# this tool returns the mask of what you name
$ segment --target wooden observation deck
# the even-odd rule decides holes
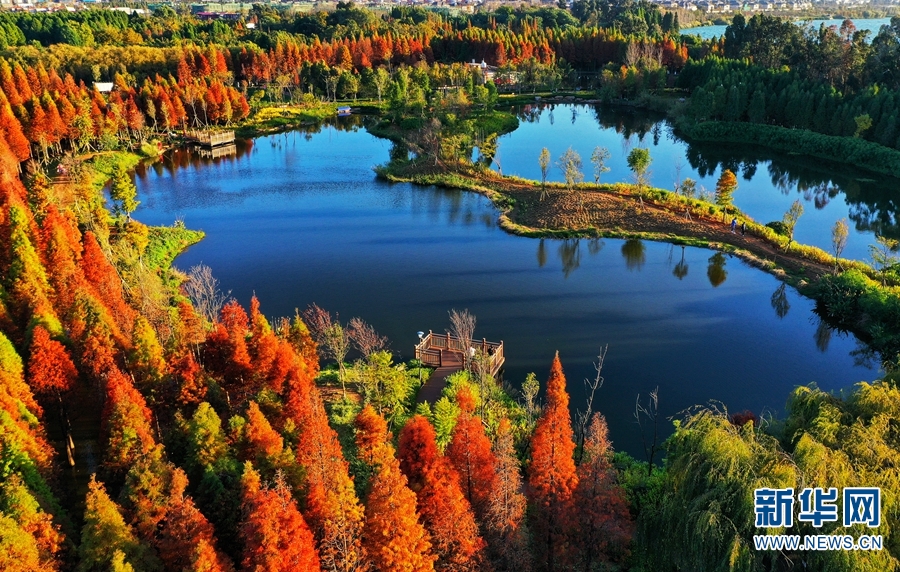
[[[434,372],[420,389],[418,395],[418,402],[428,402],[433,404],[439,399],[446,384],[446,378],[450,375],[463,369],[465,360],[465,352],[468,351],[471,357],[480,354],[488,359],[488,372],[492,377],[496,377],[500,371],[505,361],[503,341],[497,342],[490,342],[484,339],[480,340],[472,340],[469,348],[465,348],[465,342],[450,334],[437,334],[429,331],[415,348],[415,357],[426,366],[435,368]]]
[[[224,145],[234,144],[235,140],[235,131],[222,131],[214,132],[206,131],[192,130],[185,132],[184,136],[188,140],[199,144],[203,146],[212,148]]]

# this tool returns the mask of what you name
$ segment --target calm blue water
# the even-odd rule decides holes
[[[593,375],[592,362],[600,344],[609,344],[604,384],[595,401],[608,418],[615,446],[640,455],[640,442],[633,416],[635,398],[659,387],[661,413],[669,417],[695,404],[718,399],[732,410],[781,410],[792,387],[815,381],[823,388],[836,390],[877,376],[876,370],[854,363],[855,340],[820,328],[809,301],[790,289],[781,290],[790,309],[780,318],[771,301],[781,285],[772,277],[730,258],[704,250],[648,242],[535,240],[508,235],[496,226],[497,212],[487,200],[475,194],[376,181],[370,167],[388,159],[389,144],[364,133],[326,127],[314,134],[293,133],[257,139],[240,157],[211,162],[180,153],[138,175],[140,207],[135,217],[148,224],[169,224],[180,216],[189,227],[204,229],[208,237],[175,260],[182,270],[201,262],[211,266],[224,287],[246,305],[255,291],[267,316],[289,315],[313,302],[340,315],[341,321],[360,316],[392,340],[392,350],[409,359],[419,330],[445,330],[448,310],[468,308],[479,318],[475,336],[506,341],[506,381],[517,387],[531,370],[544,382],[555,351],[560,350],[575,408],[583,404],[582,379]]]
[[[634,147],[649,148],[652,160],[650,178],[654,186],[672,190],[676,181],[690,177],[697,182],[697,188],[713,193],[722,169],[729,168],[738,175],[739,184],[733,203],[750,217],[763,224],[781,219],[794,201],[800,199],[805,208],[795,230],[795,240],[831,251],[831,228],[838,219],[847,218],[851,232],[843,257],[865,260],[869,258],[868,244],[873,244],[875,231],[899,238],[898,214],[900,210],[895,191],[900,185],[899,180],[824,162],[779,154],[760,149],[714,144],[690,145],[673,135],[667,122],[659,115],[619,108],[566,104],[562,105],[532,105],[520,110],[520,127],[500,139],[493,169],[539,181],[541,175],[538,159],[542,147],[548,148],[554,161],[571,146],[582,158],[586,182],[595,180],[590,158],[595,147],[607,147],[611,156],[607,163],[611,170],[601,176],[601,182],[632,181],[632,174],[627,164],[627,156]],[[554,166],[549,173],[549,180],[564,181],[563,171]]]
[[[704,39],[709,39],[719,37],[724,35],[727,25],[709,25],[692,28],[688,28],[681,30],[682,34],[691,35],[697,35]],[[890,18],[878,18],[876,19],[857,19],[853,20],[854,24],[858,30],[866,30],[870,31],[869,42],[880,32],[881,27],[890,23]],[[817,30],[822,23],[827,27],[835,26],[839,29],[844,19],[832,19],[830,20],[797,20],[797,24],[805,24],[812,27]],[[731,20],[731,16],[725,19]]]

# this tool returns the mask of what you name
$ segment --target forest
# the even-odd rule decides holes
[[[263,299],[244,307],[221,292],[208,267],[179,271],[170,264],[180,250],[203,236],[181,226],[149,227],[131,217],[139,205],[129,170],[177,129],[239,126],[263,105],[368,97],[394,123],[440,118],[446,129],[423,129],[421,148],[449,143],[460,156],[504,129],[502,117],[489,114],[501,91],[584,86],[613,101],[681,89],[688,99],[679,113],[695,122],[739,122],[804,129],[897,149],[895,64],[900,60],[900,18],[870,40],[849,26],[813,31],[762,16],[736,18],[722,39],[707,42],[680,33],[677,19],[644,1],[615,4],[578,0],[571,9],[506,9],[460,17],[408,7],[380,14],[341,2],[335,11],[289,16],[256,4],[245,22],[203,22],[163,7],[147,18],[102,10],[52,14],[0,12],[0,570],[141,571],[167,570],[454,571],[672,570],[900,570],[900,537],[892,534],[899,512],[900,395],[894,377],[854,386],[838,395],[800,386],[788,397],[786,417],[779,419],[705,405],[667,420],[648,404],[639,418],[651,426],[674,424],[674,434],[663,443],[651,440],[645,461],[613,450],[600,406],[574,418],[559,356],[515,391],[473,366],[452,378],[436,403],[416,404],[416,392],[429,371],[419,362],[396,363],[383,338],[359,317],[346,322],[306,300],[295,301],[307,310],[288,317],[265,317]],[[883,550],[842,552],[762,551],[753,548],[755,488],[881,486]],[[849,271],[826,280],[838,320],[866,310],[886,347],[895,347],[896,295]],[[867,526],[835,523],[766,529],[765,534],[867,534]],[[485,82],[473,59],[499,68],[496,82]]]

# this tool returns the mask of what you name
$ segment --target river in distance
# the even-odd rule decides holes
[[[696,35],[704,39],[710,39],[724,36],[727,25],[709,25],[690,28],[681,29],[681,33],[687,35]],[[867,19],[851,19],[858,30],[864,30],[869,31],[869,42],[879,33],[882,26],[890,25],[890,18],[871,18]],[[818,30],[819,26],[824,24],[826,28],[833,26],[839,29],[844,20],[842,19],[830,19],[828,20],[796,20],[795,23],[810,27],[814,30]],[[730,21],[733,16],[725,15],[725,19]],[[750,16],[744,16],[749,20]]]
[[[583,380],[594,375],[592,363],[601,344],[609,347],[596,406],[608,419],[615,446],[641,457],[641,438],[633,416],[636,398],[659,388],[659,413],[669,419],[694,405],[716,401],[731,411],[781,412],[793,386],[815,382],[825,390],[837,390],[878,377],[878,369],[859,355],[857,340],[822,326],[813,312],[813,303],[771,276],[730,257],[703,249],[674,247],[664,243],[615,240],[540,240],[511,236],[497,227],[498,212],[487,199],[473,193],[377,181],[371,167],[388,159],[390,143],[371,136],[350,118],[314,132],[273,135],[241,144],[235,156],[209,160],[183,150],[137,172],[140,206],[134,217],[147,224],[171,224],[177,218],[207,233],[205,239],[179,256],[174,265],[185,270],[201,262],[210,266],[223,287],[246,306],[255,292],[266,316],[288,316],[314,302],[339,315],[342,322],[358,315],[389,337],[398,359],[410,359],[418,330],[444,332],[450,309],[468,309],[478,317],[476,337],[506,342],[505,381],[514,389],[533,371],[544,384],[555,352],[559,351],[568,379],[573,411],[584,404]],[[672,430],[667,418],[660,428],[665,435]]]

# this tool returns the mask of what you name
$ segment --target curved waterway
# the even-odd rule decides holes
[[[672,416],[692,405],[718,399],[731,410],[781,411],[793,386],[814,382],[831,391],[877,377],[877,370],[856,360],[857,341],[821,326],[812,311],[813,304],[770,276],[735,259],[706,250],[639,241],[539,240],[508,235],[496,226],[497,212],[486,198],[471,193],[376,181],[371,166],[387,161],[390,144],[352,126],[352,120],[308,134],[296,132],[260,138],[239,148],[237,156],[213,160],[180,151],[137,173],[140,205],[135,217],[148,224],[170,224],[177,218],[208,233],[205,239],[182,254],[174,263],[183,270],[201,262],[211,266],[224,287],[246,306],[255,291],[267,316],[291,315],[311,302],[338,313],[343,321],[359,315],[392,340],[392,349],[405,359],[411,357],[417,330],[445,330],[448,310],[468,308],[479,318],[475,336],[506,341],[506,381],[516,388],[532,370],[544,383],[555,351],[559,351],[568,379],[574,409],[584,404],[583,379],[593,375],[592,361],[601,343],[610,345],[596,402],[609,421],[615,446],[641,456],[640,438],[633,417],[635,398],[659,387],[660,414]]]
[[[600,182],[632,181],[632,173],[627,164],[627,155],[635,147],[648,148],[651,154],[650,181],[656,187],[673,190],[676,182],[689,178],[697,182],[698,193],[703,189],[711,196],[722,171],[729,168],[737,175],[739,184],[733,198],[735,205],[755,220],[763,224],[781,219],[794,201],[799,199],[804,206],[804,213],[797,223],[794,238],[799,242],[817,246],[830,253],[832,248],[831,228],[838,219],[848,219],[850,235],[842,257],[869,260],[869,244],[875,244],[875,232],[899,239],[897,190],[900,180],[840,165],[750,146],[739,146],[714,143],[690,144],[676,136],[663,116],[626,108],[568,104],[537,104],[516,108],[520,121],[518,129],[499,138],[493,169],[539,181],[541,174],[538,159],[542,147],[548,147],[554,162],[570,147],[581,155],[586,181],[594,181],[591,157],[595,147],[605,147],[611,152],[607,165],[611,170],[601,176]],[[548,178],[554,181],[564,181],[562,169],[552,166]]]

